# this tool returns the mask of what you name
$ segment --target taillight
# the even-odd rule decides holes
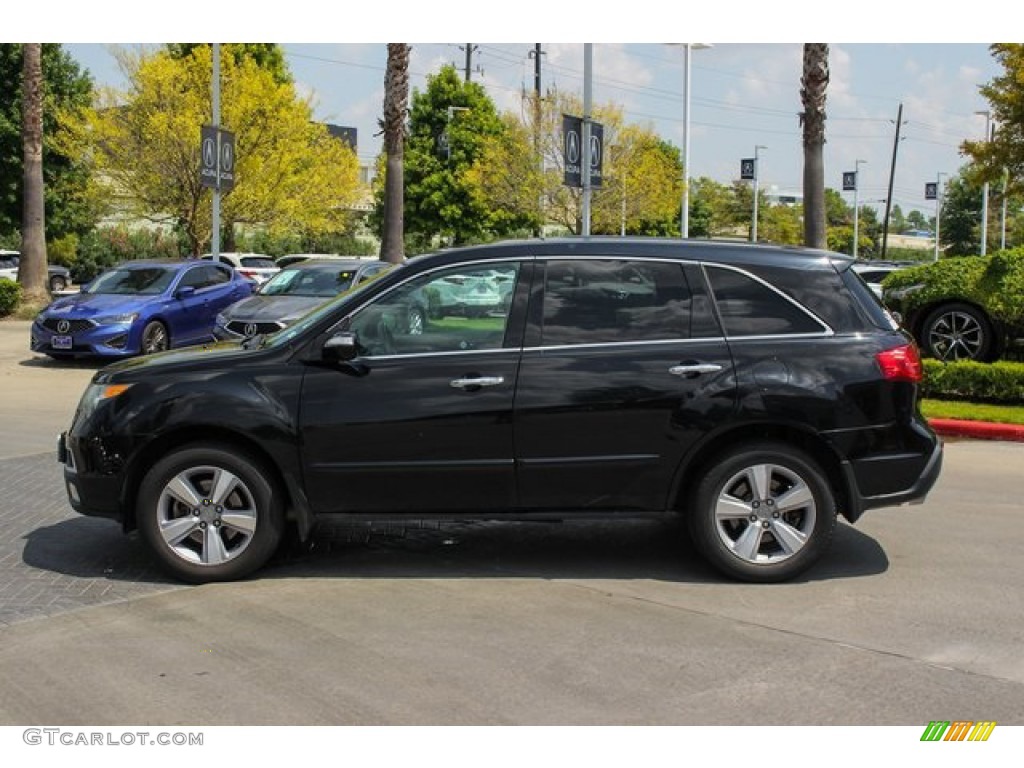
[[[251,270],[239,269],[238,273],[247,278],[256,278],[257,273]]]
[[[922,382],[923,376],[923,369],[920,356],[915,345],[909,344],[880,352],[875,356],[884,378],[891,381],[906,381],[916,383]]]

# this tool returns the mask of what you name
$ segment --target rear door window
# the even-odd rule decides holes
[[[680,263],[612,259],[596,260],[553,260],[547,263],[544,280],[544,295],[542,319],[542,346],[555,346],[620,342],[690,339],[691,294]]]

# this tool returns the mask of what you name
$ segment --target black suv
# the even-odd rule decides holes
[[[72,506],[81,513],[115,518],[127,529],[137,528],[161,562],[182,580],[200,582],[240,578],[268,561],[289,524],[305,539],[321,516],[521,519],[683,514],[700,552],[725,575],[748,581],[780,581],[804,572],[827,549],[839,513],[852,523],[867,509],[922,500],[940,474],[941,444],[917,410],[921,365],[916,349],[841,254],[741,244],[653,239],[579,238],[499,243],[418,257],[329,302],[276,334],[116,363],[96,373],[58,450]],[[484,313],[421,313],[425,298],[455,278],[484,295],[494,286],[511,286],[506,305]]]

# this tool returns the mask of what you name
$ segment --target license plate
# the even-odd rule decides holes
[[[51,340],[51,348],[59,350],[70,350],[73,346],[73,337],[69,336],[53,336]]]

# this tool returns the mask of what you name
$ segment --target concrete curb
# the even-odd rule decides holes
[[[929,423],[938,435],[953,437],[964,437],[978,439],[1012,441],[1024,442],[1024,425],[1003,424],[986,422],[946,419],[930,419]]]

